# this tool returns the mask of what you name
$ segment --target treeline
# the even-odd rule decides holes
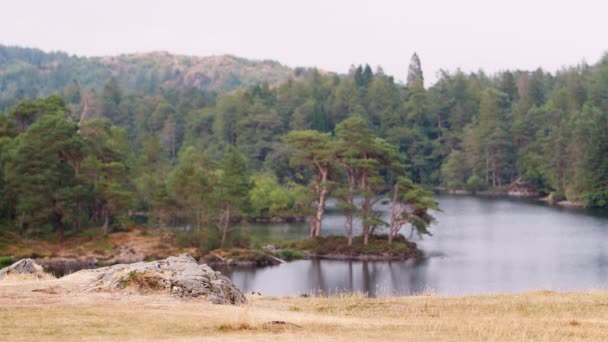
[[[98,90],[88,89],[73,81],[61,90],[59,96],[18,102],[2,118],[2,217],[24,230],[34,227],[60,231],[61,227],[109,226],[128,217],[128,212],[146,214],[151,225],[168,226],[215,227],[207,232],[220,242],[230,243],[232,226],[239,219],[314,216],[310,224],[317,223],[321,189],[339,200],[346,215],[359,216],[366,232],[380,225],[373,211],[373,195],[388,194],[403,176],[401,187],[426,195],[406,183],[474,190],[505,187],[518,180],[557,200],[566,199],[589,206],[604,207],[608,206],[608,56],[595,65],[581,65],[552,74],[542,71],[507,71],[491,76],[482,73],[443,73],[435,85],[425,89],[418,56],[412,57],[407,83],[402,85],[379,69],[374,71],[368,66],[353,67],[348,75],[326,74],[313,70],[278,85],[262,84],[218,95],[193,87],[156,88],[150,92],[129,92],[112,78]],[[307,147],[295,137],[304,134],[323,142],[314,152],[324,153],[329,163],[325,180],[311,159],[308,166],[297,162]],[[347,153],[339,148],[349,139],[359,147]],[[348,133],[365,132],[361,137],[347,139]],[[370,196],[367,204],[349,199]],[[362,176],[368,167],[375,171],[367,178]],[[372,154],[364,158],[360,152],[369,148]],[[345,155],[350,155],[356,163],[345,163]],[[234,204],[221,200],[234,195]]]
[[[123,74],[136,75],[132,72],[97,78],[92,88],[73,79],[58,88],[76,121],[105,117],[127,131],[128,139],[136,151],[140,151],[151,137],[158,140],[170,162],[175,163],[182,148],[189,145],[206,152],[212,160],[221,160],[226,145],[234,145],[247,157],[250,168],[255,172],[265,170],[275,174],[283,185],[295,176],[287,167],[290,152],[281,137],[292,130],[313,129],[334,134],[336,124],[351,116],[361,116],[369,122],[376,135],[397,146],[407,161],[409,174],[415,182],[450,188],[476,190],[505,187],[518,180],[557,201],[566,199],[586,206],[605,207],[608,203],[607,157],[606,116],[608,109],[608,56],[593,65],[582,64],[551,74],[540,69],[533,71],[504,71],[491,76],[484,73],[443,72],[433,86],[425,88],[419,60],[416,55],[410,62],[407,84],[399,84],[380,69],[374,71],[368,66],[353,67],[348,75],[327,74],[312,70],[294,70],[295,78],[278,85],[263,84],[223,94],[203,90],[200,84],[152,82],[145,77],[139,82],[149,87],[143,90],[123,80]],[[45,54],[38,51],[3,47],[6,61],[24,60],[29,64],[53,65],[71,57],[61,54]],[[46,79],[35,73],[29,74],[32,81],[17,85],[5,72],[0,80],[6,86],[28,92]],[[165,57],[145,56],[133,64],[149,72],[161,72]],[[263,69],[264,64],[254,64],[249,67]],[[77,70],[67,65],[66,70]]]
[[[429,193],[407,179],[404,165],[396,147],[375,136],[365,119],[358,116],[351,117],[336,125],[336,137],[314,130],[291,131],[284,140],[290,148],[289,169],[296,177],[281,185],[275,175],[268,171],[251,176],[247,159],[231,144],[226,145],[222,159],[214,159],[192,146],[181,149],[178,160],[173,164],[157,139],[151,134],[137,154],[133,153],[125,129],[116,127],[107,119],[75,121],[69,114],[67,106],[60,96],[52,96],[47,98],[22,102],[1,119],[0,157],[2,173],[0,178],[1,218],[23,235],[38,235],[55,232],[61,241],[66,230],[77,233],[88,228],[101,226],[106,235],[111,226],[128,223],[139,213],[147,217],[148,223],[162,228],[187,224],[196,236],[195,247],[210,249],[234,243],[242,244],[242,234],[233,234],[235,222],[272,217],[307,217],[311,226],[311,237],[320,236],[326,200],[329,196],[336,196],[347,219],[348,244],[352,244],[354,218],[360,218],[365,245],[377,226],[390,225],[389,244],[408,223],[419,234],[429,233],[426,228],[434,219],[427,211],[438,207]],[[381,213],[374,206],[381,196],[391,190],[392,201],[390,222],[383,222]]]

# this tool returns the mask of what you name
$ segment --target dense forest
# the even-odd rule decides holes
[[[416,185],[472,190],[499,189],[521,181],[556,201],[565,199],[590,207],[608,207],[608,56],[594,65],[581,64],[552,74],[541,69],[505,71],[490,76],[483,72],[442,72],[434,85],[425,87],[420,58],[412,56],[405,85],[377,68],[353,66],[347,76],[300,69],[212,88],[195,83],[171,82],[162,77],[154,83],[130,69],[101,73],[101,60],[85,60],[59,53],[46,54],[36,50],[1,47],[0,52],[0,93],[7,112],[0,117],[0,183],[2,219],[23,233],[76,230],[92,226],[105,227],[145,214],[150,225],[188,224],[224,244],[236,219],[310,216],[311,236],[316,234],[325,196],[337,198],[345,214],[361,218],[364,234],[372,233],[379,222],[372,208],[380,193],[395,198],[395,204],[415,203],[411,212],[400,212],[387,224],[392,232],[405,215],[420,234],[432,220],[426,209],[437,208],[427,191]],[[146,72],[162,73],[152,61],[148,62]],[[63,78],[60,82],[49,80],[59,69]],[[28,61],[25,67],[15,59]],[[40,74],[41,67],[52,69]]]

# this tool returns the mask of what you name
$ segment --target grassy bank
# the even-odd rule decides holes
[[[608,339],[608,292],[574,293],[558,293],[543,291],[522,294],[460,297],[424,296],[372,299],[357,295],[327,298],[251,297],[249,303],[240,307],[218,306],[200,302],[187,302],[157,295],[123,295],[111,293],[93,293],[74,297],[53,282],[40,281],[26,284],[0,284],[0,340],[63,340],[155,340],[256,341],[420,341],[424,340],[441,341],[604,341]]]

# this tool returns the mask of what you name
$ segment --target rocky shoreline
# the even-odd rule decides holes
[[[415,260],[422,257],[423,253],[412,244],[411,248],[403,252],[398,253],[390,252],[385,253],[379,252],[375,253],[347,252],[334,251],[330,250],[321,252],[317,251],[283,249],[272,246],[267,246],[265,251],[240,249],[236,251],[228,250],[223,252],[213,251],[200,258],[197,262],[214,267],[261,267],[274,266],[295,260],[329,260],[352,261],[394,261]],[[82,270],[92,270],[116,265],[137,263],[156,260],[158,258],[140,256],[136,258],[131,257],[125,258],[114,258],[107,260],[92,258],[73,259],[69,258],[47,258],[33,259],[37,264],[43,267],[45,271],[57,277],[61,277]],[[288,250],[292,253],[299,253],[294,257],[285,258],[281,255],[280,250]]]

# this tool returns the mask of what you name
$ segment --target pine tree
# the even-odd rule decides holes
[[[286,140],[296,151],[289,164],[293,167],[305,169],[310,168],[313,170],[313,175],[310,185],[310,197],[316,206],[316,213],[311,212],[309,216],[310,228],[310,238],[320,236],[323,218],[325,211],[325,203],[331,189],[329,176],[331,167],[334,162],[334,151],[330,134],[311,130],[293,131],[286,136]]]
[[[411,58],[408,70],[407,79],[407,87],[411,86],[417,83],[422,87],[424,87],[424,81],[422,69],[420,60],[417,54],[418,53],[414,53]]]
[[[427,227],[435,220],[428,210],[439,210],[437,201],[432,198],[432,192],[425,190],[421,187],[416,185],[410,180],[400,176],[393,188],[392,193],[388,195],[392,197],[390,216],[388,244],[392,243],[393,238],[397,236],[404,225],[411,224],[410,238],[415,231],[418,235],[431,235]]]
[[[218,185],[214,194],[214,198],[217,210],[217,221],[216,225],[222,234],[221,243],[221,248],[224,248],[228,238],[228,234],[232,231],[231,225],[234,218],[244,219],[248,216],[250,209],[250,202],[249,195],[252,185],[248,173],[245,159],[233,146],[229,146],[224,156],[222,171]]]
[[[42,115],[19,139],[15,154],[7,168],[8,172],[7,179],[12,192],[17,194],[17,213],[24,224],[39,225],[49,222],[53,223],[57,231],[59,239],[63,239],[66,223],[69,218],[73,217],[76,209],[74,205],[79,190],[76,180],[76,175],[79,171],[83,150],[83,142],[77,131],[77,126],[56,115]]]

